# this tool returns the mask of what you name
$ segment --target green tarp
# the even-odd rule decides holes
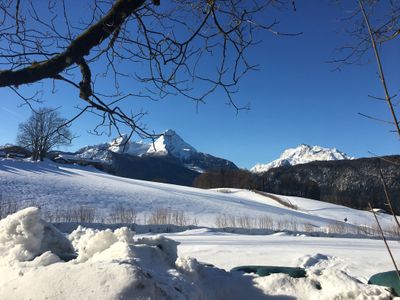
[[[260,276],[267,276],[276,273],[283,273],[288,275],[294,278],[299,278],[306,277],[306,272],[303,268],[293,267],[270,266],[240,266],[232,269],[231,271],[241,271],[245,273],[254,273]]]
[[[369,284],[373,284],[383,286],[390,287],[394,290],[397,295],[400,295],[400,281],[396,271],[389,271],[387,272],[379,273],[372,276],[368,282]]]

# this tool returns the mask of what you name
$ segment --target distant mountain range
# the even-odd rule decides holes
[[[174,130],[168,129],[161,136],[152,143],[137,142],[129,141],[126,135],[117,138],[108,143],[101,144],[93,146],[87,146],[76,151],[74,155],[76,158],[88,160],[101,161],[108,163],[112,163],[114,153],[115,154],[145,158],[149,161],[149,157],[157,157],[170,158],[180,162],[185,167],[197,172],[202,172],[224,168],[231,169],[237,169],[237,166],[232,162],[228,160],[197,151],[194,147],[185,142]]]
[[[326,148],[318,146],[311,146],[302,144],[295,148],[290,148],[286,150],[281,154],[279,158],[269,163],[265,164],[257,164],[252,168],[250,170],[255,173],[262,173],[267,171],[273,168],[281,167],[290,166],[307,163],[315,161],[323,161],[342,160],[355,159],[352,157],[350,157],[335,148]]]
[[[80,149],[74,153],[64,153],[58,152],[51,158],[57,161],[66,163],[77,162],[83,164],[91,164],[113,174],[126,177],[140,179],[187,185],[191,185],[195,177],[203,172],[224,169],[238,169],[238,167],[231,161],[198,151],[192,146],[186,142],[174,131],[170,129],[164,132],[161,136],[152,143],[130,141],[126,135],[117,138],[107,143],[91,146],[87,146]]]

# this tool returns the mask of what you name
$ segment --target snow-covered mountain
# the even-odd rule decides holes
[[[311,146],[303,144],[295,148],[290,148],[286,150],[281,154],[279,158],[269,163],[265,164],[256,164],[251,170],[252,172],[259,173],[265,172],[273,168],[285,166],[289,166],[308,163],[314,161],[327,161],[334,160],[355,159],[349,156],[335,148],[326,148],[319,146]]]
[[[137,142],[129,141],[127,134],[122,136],[114,139],[109,142],[92,146],[86,146],[78,150],[75,154],[78,158],[84,159],[95,160],[110,162],[112,159],[112,153],[127,154],[129,155],[140,156],[144,154],[149,150],[150,144],[145,143],[141,141]]]
[[[198,152],[196,149],[187,143],[173,130],[169,129],[163,133],[163,135],[158,138],[154,143],[155,144],[150,144],[150,146],[145,154],[152,155],[171,155],[177,158],[183,159],[187,159],[191,157],[194,153]]]
[[[127,135],[121,136],[109,142],[93,146],[87,146],[78,150],[74,155],[64,155],[64,160],[75,161],[85,160],[89,163],[96,162],[108,165],[107,169],[111,169],[113,173],[132,178],[137,178],[151,180],[153,177],[167,182],[185,184],[191,184],[193,178],[200,172],[212,170],[227,169],[237,169],[236,165],[230,161],[197,151],[195,148],[186,142],[173,130],[169,129],[153,142],[148,143],[141,141],[130,141]],[[192,175],[186,174],[188,182],[176,178],[173,180],[166,175],[166,171],[169,170],[169,174],[185,174],[188,169],[192,171]],[[151,168],[153,173],[157,170],[156,174],[148,175]]]
[[[188,159],[198,151],[182,139],[174,130],[168,129],[158,138],[152,143],[146,143],[142,141],[137,142],[128,140],[128,136],[124,135],[116,138],[109,142],[92,146],[87,146],[78,150],[75,155],[83,159],[87,159],[109,161],[111,160],[111,153],[125,154],[135,156],[151,155],[158,156],[165,156],[169,155],[179,159]]]

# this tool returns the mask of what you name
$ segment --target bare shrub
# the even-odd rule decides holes
[[[217,228],[225,228],[229,227],[228,224],[228,216],[225,214],[221,215],[216,216],[215,224]]]
[[[159,208],[150,214],[148,222],[150,224],[160,225],[161,224],[169,224],[168,221],[168,217],[169,213],[168,209],[163,208]]]
[[[230,215],[228,216],[227,217],[227,223],[228,221],[227,227],[231,227],[233,228],[237,227],[237,221],[235,216],[231,215]]]
[[[272,230],[274,227],[274,223],[272,218],[268,216],[260,216],[257,221],[258,221],[258,228],[263,229],[268,229]]]
[[[289,226],[289,221],[286,219],[281,219],[276,222],[276,229],[279,231],[288,230]]]
[[[96,209],[94,208],[88,207],[81,205],[75,211],[75,215],[79,222],[93,223],[95,221],[96,217]]]
[[[0,219],[2,219],[8,216],[9,215],[14,213],[18,211],[18,205],[17,201],[13,200],[5,199],[0,193]]]
[[[232,228],[255,229],[265,229],[274,230],[274,223],[272,218],[268,216],[260,216],[256,218],[252,218],[246,215],[242,216],[236,216],[224,214],[216,216],[215,221],[215,226],[218,228]]]
[[[396,238],[400,238],[400,228],[396,225],[398,224],[395,224],[391,226],[384,229],[385,232],[390,236]]]
[[[187,226],[191,223],[189,218],[187,217],[183,211],[174,211],[169,209],[163,208],[159,208],[154,211],[155,212],[150,213],[150,215],[147,220],[147,224],[156,225],[168,225]]]
[[[137,223],[138,218],[137,214],[138,215],[137,211],[133,208],[129,207],[125,207],[120,204],[112,209],[109,214],[107,219],[109,223],[113,224],[124,223],[128,223],[130,224]]]
[[[253,224],[253,220],[248,216],[241,216],[237,218],[238,224],[239,227],[241,228],[250,229],[256,227]]]
[[[37,201],[33,200],[24,201],[16,199],[14,194],[6,195],[8,194],[0,193],[0,219],[2,219],[6,217],[11,214],[15,213],[19,210],[29,207],[33,207],[42,208],[43,204],[41,204]]]
[[[191,221],[192,225],[197,226],[199,223],[198,219],[195,217],[193,217],[192,222]]]
[[[288,228],[287,228],[289,231],[296,232],[298,231],[298,224],[296,220],[295,222],[295,218],[294,220],[293,218],[289,220],[288,223]]]
[[[304,223],[303,226],[303,230],[308,233],[314,232],[316,230],[316,226],[310,223]]]
[[[346,224],[345,224],[342,222],[337,221],[327,225],[327,229],[328,233],[334,233],[343,234],[348,232]]]
[[[188,219],[185,215],[183,211],[174,211],[172,214],[172,224],[180,226],[184,226],[188,225]]]
[[[45,219],[50,222],[61,223],[68,223],[72,222],[83,223],[94,223],[97,217],[96,213],[96,209],[82,205],[77,207],[67,208],[57,208],[51,211],[46,211],[44,214]]]

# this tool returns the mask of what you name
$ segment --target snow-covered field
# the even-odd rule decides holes
[[[147,216],[159,208],[163,208],[175,211],[182,211],[191,220],[196,219],[198,225],[204,226],[215,227],[217,218],[226,217],[229,226],[231,217],[242,218],[247,217],[255,222],[264,217],[270,218],[281,231],[284,226],[295,227],[301,232],[305,227],[315,230],[329,231],[328,226],[333,227],[337,226],[358,225],[370,227],[376,226],[372,213],[313,200],[295,197],[279,197],[282,201],[295,205],[298,209],[292,209],[275,201],[274,199],[245,190],[225,189],[221,191],[213,191],[181,186],[129,179],[110,175],[91,168],[87,168],[71,165],[61,165],[50,162],[37,163],[4,159],[0,161],[0,195],[5,199],[15,200],[19,203],[29,204],[33,203],[41,206],[43,210],[50,210],[61,207],[69,209],[82,205],[96,209],[96,214],[105,215],[117,205],[137,211],[143,220]],[[390,228],[393,223],[392,217],[381,213],[379,217],[383,227]],[[347,223],[343,223],[346,217]]]
[[[266,235],[252,235],[234,234],[202,228],[158,236],[150,234],[135,234],[126,228],[111,230],[98,230],[79,227],[68,235],[63,235],[52,225],[42,220],[40,209],[27,208],[0,221],[0,299],[271,299],[390,299],[391,295],[385,288],[366,284],[372,274],[393,269],[382,241],[377,239],[314,237],[298,233],[291,234],[283,232]],[[347,217],[347,224],[368,225],[374,224],[371,213],[308,199],[292,197],[279,197],[282,201],[289,202],[298,209],[291,209],[268,197],[242,190],[209,191],[192,188],[114,177],[89,168],[57,165],[49,162],[37,163],[0,159],[0,190],[4,198],[25,202],[34,201],[43,205],[43,210],[61,206],[88,205],[105,214],[120,202],[126,207],[133,207],[144,215],[160,207],[183,211],[197,219],[199,225],[215,226],[215,219],[221,215],[258,217],[266,215],[275,222],[290,220],[299,225],[306,224],[325,230]],[[295,279],[283,274],[276,274],[265,277],[244,274],[240,272],[228,272],[231,268],[240,265],[268,265],[304,267],[308,277]],[[389,242],[396,259],[400,256],[400,244],[396,241]],[[379,217],[384,226],[391,226],[392,218],[381,213]],[[72,259],[66,262],[62,259],[68,258]]]

